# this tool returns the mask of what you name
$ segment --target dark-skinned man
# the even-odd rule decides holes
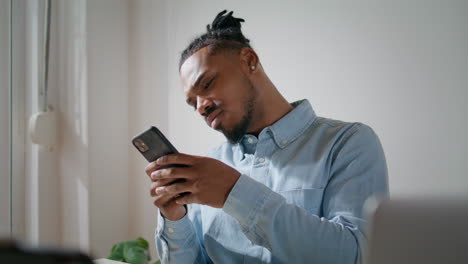
[[[289,103],[281,94],[266,74],[258,56],[241,32],[241,19],[233,17],[231,12],[222,11],[207,28],[207,32],[191,42],[181,55],[179,71],[187,103],[196,109],[210,127],[224,134],[228,140],[205,157],[185,154],[171,154],[147,165],[146,172],[151,179],[151,195],[160,211],[156,233],[157,249],[163,263],[362,263],[366,240],[363,230],[366,222],[362,214],[363,203],[370,197],[388,195],[387,167],[380,141],[371,128],[361,123],[349,123],[316,116],[308,100]],[[161,168],[168,165],[186,165],[182,167]]]

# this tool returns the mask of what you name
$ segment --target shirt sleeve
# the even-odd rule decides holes
[[[288,263],[363,263],[362,251],[366,244],[366,239],[362,231],[365,221],[362,216],[362,208],[366,199],[375,195],[388,194],[387,171],[386,162],[381,144],[374,132],[368,127],[362,124],[356,124],[346,131],[341,138],[335,145],[330,156],[331,160],[331,165],[328,183],[324,190],[322,206],[323,217],[307,213],[304,209],[292,204],[288,204],[284,197],[246,175],[241,176],[229,195],[223,208],[225,212],[237,219],[243,232],[253,243],[264,247],[271,251],[274,256]]]
[[[155,234],[156,249],[161,260],[161,263],[211,263],[204,247],[200,231],[196,231],[201,229],[199,205],[193,204],[188,205],[188,212],[182,219],[175,221],[168,220],[158,213],[158,223]]]

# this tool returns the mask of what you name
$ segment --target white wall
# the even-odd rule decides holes
[[[128,200],[128,185],[129,181],[128,170],[128,147],[129,143],[128,128],[128,80],[128,2],[124,0],[107,0],[103,1],[88,1],[87,12],[87,27],[88,67],[87,71],[88,81],[87,101],[88,105],[88,126],[89,148],[88,157],[90,184],[90,239],[91,247],[97,256],[107,256],[113,244],[127,239],[129,227]]]
[[[136,135],[154,124],[164,132],[168,132],[168,117],[167,113],[168,105],[168,69],[167,65],[168,57],[168,47],[167,43],[168,31],[165,1],[139,0],[129,2],[129,90],[128,94],[129,114],[128,131],[129,137],[125,142],[130,143],[130,138]],[[157,216],[157,211],[149,194],[150,181],[144,170],[147,164],[146,160],[140,155],[132,145],[128,144],[130,165],[128,175],[129,179],[129,222],[130,226],[129,237],[133,239],[139,236],[144,237],[150,244],[150,253],[153,258],[157,257],[154,242],[154,233]]]

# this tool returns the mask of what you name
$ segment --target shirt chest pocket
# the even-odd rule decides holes
[[[277,192],[280,194],[286,199],[287,203],[292,204],[304,209],[309,213],[316,215],[321,216],[321,208],[324,188],[309,188],[307,189],[300,189],[283,191]]]

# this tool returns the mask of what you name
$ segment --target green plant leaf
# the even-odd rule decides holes
[[[124,257],[127,262],[133,264],[147,264],[147,263],[149,259],[148,250],[133,243],[130,243],[125,245],[124,250]]]
[[[106,258],[113,260],[134,264],[147,264],[151,258],[149,252],[149,243],[143,238],[139,237],[135,240],[125,241],[117,244],[112,247],[111,254]]]
[[[107,258],[111,260],[122,261],[124,261],[123,252],[123,243],[118,243],[120,244],[117,244],[112,247],[110,255]]]
[[[146,249],[150,248],[149,247],[149,244],[148,243],[144,238],[138,237],[137,241],[137,245],[138,245]]]

